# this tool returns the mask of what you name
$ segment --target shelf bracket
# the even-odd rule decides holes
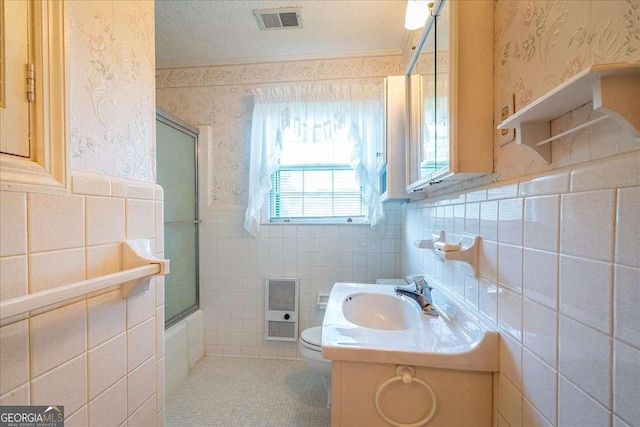
[[[629,75],[607,76],[602,76],[593,88],[593,109],[609,116],[613,119],[628,132],[635,137],[640,137],[640,74],[631,74]]]
[[[537,145],[539,141],[545,140],[551,138],[550,122],[547,121],[543,122],[525,122],[519,123],[516,129],[517,139],[517,143],[527,146],[539,154],[547,165],[551,164],[551,148],[550,144],[541,145]]]
[[[158,264],[160,268],[158,275],[165,275],[169,273],[169,260],[165,260],[157,258],[153,255],[150,249],[150,241],[147,239],[136,239],[123,242],[123,267],[125,270],[150,264]],[[123,283],[122,290],[123,298],[127,298],[148,290],[152,276],[148,276],[133,280]]]

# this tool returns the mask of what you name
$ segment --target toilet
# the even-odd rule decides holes
[[[299,352],[301,356],[312,372],[319,374],[322,378],[323,383],[327,392],[327,407],[331,407],[331,361],[323,358],[321,353],[322,331],[322,326],[315,326],[307,329],[303,331],[298,342]]]

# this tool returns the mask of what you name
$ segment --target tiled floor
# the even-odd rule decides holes
[[[206,356],[202,359],[190,373],[185,381],[173,392],[166,396],[166,425],[170,427],[210,426],[239,427],[267,426],[280,427],[319,427],[330,426],[330,411],[325,404],[327,396],[320,377],[309,371],[303,361]]]

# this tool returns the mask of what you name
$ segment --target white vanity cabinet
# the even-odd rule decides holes
[[[406,367],[413,372],[411,384],[405,384],[398,376],[398,371],[405,367],[400,365],[332,360],[332,396],[331,423],[332,427],[349,426],[387,426],[391,425],[410,426],[424,425],[433,426],[460,427],[465,426],[490,427],[492,420],[492,372],[463,371],[412,366]]]
[[[443,186],[493,172],[493,2],[484,0],[472,1],[460,1],[440,0],[435,3],[412,62],[409,66],[408,119],[407,193],[418,192],[434,186]]]

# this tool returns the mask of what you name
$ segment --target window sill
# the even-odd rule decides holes
[[[264,225],[334,225],[370,225],[364,218],[351,218],[351,222],[346,218],[292,218],[290,219],[272,219],[267,222],[263,222]]]

